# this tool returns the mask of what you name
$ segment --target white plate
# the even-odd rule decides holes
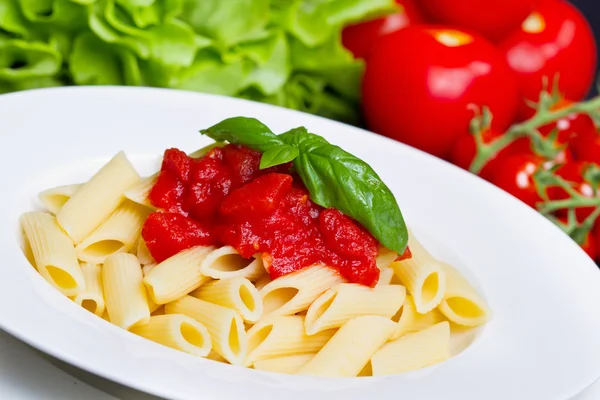
[[[45,352],[88,371],[138,389],[169,398],[218,400],[243,398],[262,399],[284,395],[287,400],[310,399],[430,399],[447,398],[499,400],[512,399],[568,399],[588,387],[600,374],[600,270],[578,247],[548,221],[498,189],[442,161],[382,137],[324,119],[261,104],[208,95],[152,89],[112,88],[70,88],[35,91],[0,96],[2,196],[0,203],[0,327]],[[235,114],[257,117],[277,132],[303,125],[368,161],[394,191],[408,222],[436,254],[469,269],[468,276],[475,280],[494,310],[494,318],[471,347],[458,356],[438,366],[414,373],[383,378],[321,379],[280,375],[233,367],[190,356],[144,340],[89,314],[49,286],[29,265],[22,254],[18,238],[18,218],[21,213],[37,206],[36,193],[44,188],[85,179],[119,150],[124,150],[144,172],[151,172],[164,148],[175,146],[190,151],[210,142],[196,132]]]

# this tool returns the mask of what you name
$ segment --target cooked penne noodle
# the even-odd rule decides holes
[[[204,325],[209,330],[213,345],[213,349],[230,363],[234,365],[243,365],[247,352],[247,337],[242,320],[238,313],[231,309],[188,296],[185,296],[175,301],[165,305],[165,310],[167,314],[183,314],[193,318]]]
[[[103,316],[105,309],[105,303],[102,282],[101,266],[93,264],[83,263],[82,262],[81,267],[85,282],[85,290],[84,290],[74,297],[74,302],[91,312],[99,316]]]
[[[253,368],[257,370],[287,374],[294,374],[311,360],[315,355],[315,353],[309,353],[305,354],[299,354],[269,359],[261,360],[254,363]]]
[[[375,315],[390,318],[396,314],[404,302],[406,294],[405,286],[397,285],[388,285],[371,288],[358,284],[342,283],[334,286],[318,297],[310,306],[307,311],[305,322],[306,334],[312,335],[324,330],[339,327],[354,318],[365,315]]]
[[[446,320],[421,331],[410,333],[395,340],[387,343],[375,353],[371,359],[371,367],[373,376],[377,376],[394,374],[406,372],[427,367],[444,361],[450,357],[450,329],[449,324]]]
[[[442,264],[446,275],[446,290],[443,298],[438,308],[449,320],[457,324],[467,326],[478,326],[483,324],[491,319],[491,311],[486,303],[476,291],[456,269],[446,264]]]
[[[256,322],[262,314],[263,309],[262,304],[262,300],[258,291],[248,279],[241,277],[235,277],[226,279],[216,280],[205,284],[201,286],[195,291],[194,296],[199,299],[233,309],[237,311],[246,322]]]
[[[105,296],[106,309],[108,311],[110,322],[124,329],[129,329],[134,326],[144,324],[148,322],[150,318],[150,311],[148,305],[146,292],[143,282],[141,267],[137,259],[134,255],[126,253],[118,253],[108,257],[102,268],[102,278]]]
[[[378,255],[376,259],[376,264],[378,268],[382,271],[398,258],[398,253],[388,249],[384,247],[380,247]]]
[[[147,208],[133,202],[126,200],[112,213],[110,217],[99,226],[88,236],[80,243],[76,247],[77,256],[80,260],[91,263],[102,264],[108,256],[121,252],[128,252],[132,249],[139,237],[144,222],[149,212]]]
[[[202,261],[209,254],[213,251],[215,247],[197,246],[190,249],[185,250],[175,255],[160,263],[150,270],[144,278],[144,282],[153,301],[158,304],[165,304],[186,295],[211,279],[201,273],[199,267]]]
[[[391,266],[402,283],[413,297],[416,308],[418,312],[423,314],[430,311],[439,305],[444,295],[446,285],[445,274],[440,263],[434,258],[429,253],[420,243],[411,236],[410,246],[412,258],[392,263]]]
[[[254,280],[264,275],[265,271],[261,257],[255,257],[248,259],[241,257],[236,249],[231,246],[224,246],[215,250],[204,259],[200,266],[200,272],[204,275],[216,279],[223,279],[237,277],[243,277],[249,280]]]
[[[151,314],[152,314],[161,307],[164,305],[160,304],[157,304],[153,299],[149,292],[148,286],[147,288],[145,285],[146,293],[146,297],[148,305],[149,310]]]
[[[151,312],[151,316],[161,315],[165,315],[166,314],[164,305],[157,305],[157,306],[153,311],[151,306],[150,308]],[[150,307],[150,304],[149,305]]]
[[[256,289],[260,291],[263,287],[271,281],[270,275],[266,274],[264,275],[256,281],[254,285],[255,285]]]
[[[311,336],[307,335],[304,328],[304,317],[300,316],[277,316],[266,320],[255,325],[247,332],[248,338],[248,353],[244,365],[251,366],[256,362],[262,360],[306,353],[314,353],[320,350],[331,338],[335,332],[335,330],[324,331]]]
[[[146,265],[156,263],[156,262],[150,253],[149,249],[147,247],[146,243],[143,238],[140,237],[138,241],[137,250],[136,249],[136,254],[141,264],[145,266]]]
[[[467,348],[473,343],[477,336],[478,328],[476,327],[467,327],[454,324],[450,324],[450,352],[451,358],[463,351]]]
[[[71,238],[75,244],[79,244],[115,211],[124,198],[123,193],[141,179],[123,152],[120,152],[100,170],[69,199],[60,210],[57,215],[58,222]]]
[[[32,252],[36,269],[45,279],[62,293],[70,297],[76,296],[85,290],[85,280],[75,253],[75,249],[71,240],[59,226],[55,217],[47,213],[41,212],[29,212],[21,215],[20,222],[23,230]]]
[[[395,274],[394,270],[390,267],[387,267],[380,272],[380,276],[378,282],[376,286],[379,287],[379,286],[390,285]]]
[[[145,177],[141,179],[134,185],[130,187],[124,192],[124,196],[128,199],[136,203],[144,206],[154,210],[156,209],[149,200],[148,196],[154,185],[157,183],[158,173],[149,177]]]
[[[228,361],[215,351],[213,350],[211,350],[209,354],[205,357],[213,361],[220,362],[224,363],[229,364]]]
[[[194,319],[185,315],[179,314],[167,314],[163,315],[152,316],[147,324],[132,327],[130,331],[138,335],[155,342],[193,355],[203,357],[208,355],[212,347],[212,343],[210,335],[206,327]]]
[[[419,314],[416,310],[412,296],[407,295],[404,303],[401,309],[392,318],[393,322],[397,322],[397,326],[396,330],[389,340],[393,340],[410,332],[419,331],[446,320],[443,314],[438,309],[434,309],[425,314]]]
[[[46,190],[42,192],[38,195],[40,201],[46,208],[49,211],[53,214],[56,215],[64,205],[75,193],[82,185],[80,184],[74,184],[72,185],[66,185],[53,188]]]
[[[341,327],[326,345],[305,365],[296,374],[326,377],[355,377],[360,373],[371,358],[384,344],[395,329],[395,324],[388,318],[377,316],[362,316],[351,320]]]
[[[142,269],[143,275],[144,277],[148,275],[153,268],[157,265],[156,263],[153,263],[149,264],[143,265]]]
[[[291,315],[304,310],[320,295],[328,289],[336,284],[346,282],[335,270],[324,266],[316,265],[289,274],[279,278],[266,284],[260,291],[263,302],[264,315]]]

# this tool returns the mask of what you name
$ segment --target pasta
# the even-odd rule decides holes
[[[181,252],[157,265],[150,270],[144,278],[144,282],[153,301],[158,304],[165,304],[186,295],[206,282],[210,279],[200,273],[199,265],[206,256],[214,250],[214,247],[197,246]]]
[[[441,322],[426,329],[416,332],[408,334],[386,344],[373,355],[370,362],[373,376],[377,376],[401,373],[426,367],[444,361],[450,357],[450,328],[448,322]]]
[[[103,315],[105,311],[104,291],[103,290],[101,270],[99,265],[84,263],[80,265],[84,277],[85,285],[85,289],[74,297],[74,302],[91,312],[99,316]]]
[[[241,277],[231,278],[213,281],[201,286],[194,292],[193,297],[236,310],[246,322],[257,322],[261,315],[263,310],[261,297],[252,283],[245,278]]]
[[[248,332],[248,355],[245,361],[245,366],[251,366],[258,361],[286,356],[317,352],[329,341],[335,332],[335,330],[324,331],[310,336],[306,334],[304,327],[304,317],[300,316],[279,316],[268,319],[253,326]]]
[[[148,198],[148,196],[151,190],[156,183],[159,174],[154,174],[154,175],[140,179],[137,184],[132,186],[124,192],[124,196],[128,199],[134,202],[152,209],[156,209],[151,203]]]
[[[451,321],[457,324],[468,326],[478,326],[483,324],[491,318],[491,312],[487,305],[475,290],[456,269],[446,264],[442,264],[446,277],[446,291],[439,307],[440,311]]]
[[[124,329],[129,329],[137,325],[142,325],[148,322],[150,318],[150,312],[147,301],[146,292],[142,280],[142,274],[140,264],[135,256],[127,253],[118,253],[108,257],[102,268],[102,279],[104,288],[106,308],[108,312],[110,322]]]
[[[376,315],[391,318],[400,308],[404,303],[406,292],[404,287],[399,285],[389,285],[377,287],[372,289],[358,284],[343,283],[334,286],[317,298],[310,306],[307,311],[305,323],[306,334],[312,335],[324,330],[332,328],[338,328],[351,319],[364,315]]]
[[[198,356],[207,356],[211,350],[212,342],[207,329],[203,325],[192,318],[179,314],[162,315],[152,316],[148,323],[131,328],[131,332],[160,344]]]
[[[315,355],[315,353],[308,353],[306,354],[299,354],[256,361],[253,366],[254,369],[258,370],[288,374],[294,374],[311,360]]]
[[[377,351],[389,338],[395,328],[395,324],[388,318],[377,316],[362,316],[351,320],[341,327],[326,345],[305,365],[297,373],[297,374],[326,377],[356,377]]]
[[[76,296],[85,289],[85,280],[76,256],[75,250],[71,241],[58,225],[55,217],[49,214],[40,212],[29,212],[21,215],[20,222],[23,230],[32,252],[36,269],[46,280],[66,296]]]
[[[183,314],[195,319],[207,328],[212,340],[213,348],[216,352],[230,363],[234,365],[243,365],[244,361],[246,357],[248,344],[243,322],[238,313],[231,309],[188,296],[185,296],[175,301],[165,305],[165,310],[167,314]]]
[[[123,192],[140,180],[138,174],[124,154],[120,152],[75,193],[64,205],[57,214],[57,219],[60,225],[77,245],[81,242],[104,221],[111,215],[123,200]]]
[[[263,302],[264,315],[290,315],[305,310],[317,297],[328,289],[336,284],[344,282],[343,278],[333,270],[327,267],[321,266],[314,266],[292,273],[270,282],[263,287],[260,292]]]
[[[203,261],[200,266],[200,272],[204,275],[216,279],[223,279],[237,277],[243,277],[249,280],[254,280],[265,274],[265,270],[261,258],[246,259],[240,256],[236,249],[231,246],[223,246],[208,255]]]
[[[149,212],[148,209],[130,201],[126,200],[113,212],[109,218],[105,221],[80,243],[76,247],[77,257],[84,262],[102,264],[108,256],[120,252],[129,252],[133,247],[139,236],[144,222]]]
[[[411,237],[410,245],[412,258],[392,263],[391,265],[399,279],[413,297],[416,308],[418,312],[423,314],[429,312],[440,304],[445,291],[446,284],[444,271],[439,262],[432,257],[422,245]]]
[[[82,185],[78,184],[74,184],[72,185],[66,185],[53,188],[46,190],[42,192],[38,195],[40,201],[46,208],[49,211],[53,214],[56,215],[64,205],[75,193]]]
[[[260,152],[238,145],[216,143],[189,155],[173,147],[165,151],[160,172],[142,180],[122,151],[116,155],[86,183],[56,187],[38,194],[48,212],[27,212],[20,217],[25,255],[44,279],[82,308],[136,335],[190,355],[262,371],[323,377],[380,376],[423,368],[460,353],[475,340],[479,326],[491,319],[491,311],[480,295],[456,269],[436,259],[411,235],[410,248],[399,261],[398,252],[385,247],[365,227],[333,206],[320,208],[302,181],[302,174],[287,173],[288,164],[260,171]],[[148,199],[151,192],[153,200],[165,208],[156,209]],[[194,160],[210,152],[205,160]]]

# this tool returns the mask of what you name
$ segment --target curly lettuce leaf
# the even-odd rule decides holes
[[[18,39],[4,39],[0,41],[0,81],[16,82],[34,78],[50,77],[58,73],[61,67],[62,60],[61,54],[54,48],[44,43],[27,41]]]

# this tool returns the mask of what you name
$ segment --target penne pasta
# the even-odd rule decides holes
[[[199,299],[233,309],[237,311],[245,321],[254,323],[258,321],[263,312],[262,300],[258,291],[250,281],[242,277],[232,278],[212,281],[201,286],[195,291],[193,296]]]
[[[247,331],[248,339],[248,353],[244,365],[251,366],[258,361],[285,356],[317,352],[329,341],[335,332],[335,330],[324,331],[311,336],[307,335],[304,328],[304,317],[300,316],[278,316],[259,323],[255,325]]]
[[[185,296],[175,301],[165,305],[165,310],[167,314],[183,314],[195,319],[207,328],[212,340],[213,345],[213,349],[230,363],[234,365],[243,365],[247,352],[247,338],[243,322],[238,313],[231,309],[188,296]]]
[[[439,262],[433,258],[425,248],[417,241],[411,237],[410,246],[412,258],[392,263],[391,266],[402,283],[413,297],[416,308],[418,312],[423,314],[430,311],[439,305],[444,295],[446,285],[445,274]]]
[[[83,263],[81,267],[85,282],[85,289],[74,297],[74,302],[91,312],[99,316],[103,315],[105,311],[105,306],[104,293],[102,283],[101,267],[99,265]]]
[[[442,264],[446,277],[446,290],[443,298],[438,308],[449,320],[457,324],[465,326],[478,326],[488,322],[491,318],[491,311],[486,303],[476,291],[456,269],[446,264]]]
[[[371,368],[373,376],[378,376],[402,373],[427,367],[444,361],[450,357],[450,329],[449,324],[446,320],[421,331],[410,333],[386,344],[374,354],[371,360]]]
[[[70,239],[59,226],[55,217],[47,213],[41,212],[28,212],[21,216],[20,223],[32,252],[36,268],[41,275],[45,279],[62,293],[70,297],[76,296],[85,290],[85,280],[75,253],[75,249]]]
[[[150,318],[150,311],[148,305],[146,291],[142,279],[143,279],[140,264],[135,256],[127,253],[118,253],[108,257],[102,268],[102,278],[105,296],[106,308],[109,316],[110,322],[124,329],[129,329],[137,325],[142,325],[148,322]]]
[[[391,284],[392,280],[395,276],[395,273],[392,267],[387,267],[381,271],[379,279],[377,285],[376,284],[377,287]]]
[[[453,357],[460,353],[470,346],[473,343],[477,336],[478,328],[474,327],[468,327],[452,324],[450,326],[450,353],[451,357]]]
[[[44,191],[39,193],[38,197],[41,202],[46,208],[50,212],[55,215],[57,214],[64,205],[75,193],[82,185],[80,184],[75,184],[73,185],[66,185],[53,188]]]
[[[255,282],[255,285],[256,289],[260,291],[264,286],[270,282],[271,282],[271,279],[269,275],[267,274],[265,274]]]
[[[146,265],[156,263],[156,262],[150,253],[149,249],[147,247],[146,243],[143,238],[140,237],[138,241],[137,247],[136,254],[141,264],[145,266]]]
[[[376,259],[376,264],[378,268],[382,271],[388,267],[389,267],[391,263],[395,261],[398,257],[398,253],[388,249],[384,247],[380,247],[378,255]]]
[[[254,363],[253,368],[257,370],[287,374],[294,374],[314,357],[315,353],[308,353],[306,354],[299,354],[269,359],[261,360]]]
[[[371,358],[384,344],[395,329],[395,324],[388,318],[377,316],[362,316],[351,320],[341,327],[326,345],[305,365],[296,374],[326,377],[357,377]]]
[[[122,151],[114,157],[72,196],[64,205],[57,214],[58,223],[66,232],[75,244],[79,244],[115,211],[124,198],[122,193],[140,180],[139,176]]]
[[[215,250],[204,259],[200,266],[200,272],[204,275],[216,279],[223,279],[237,277],[243,277],[249,280],[253,280],[257,279],[265,274],[265,270],[262,261],[261,257],[255,257],[248,259],[241,257],[236,249],[231,246],[224,246]]]
[[[105,221],[80,243],[76,247],[77,256],[80,260],[91,263],[102,264],[108,256],[121,252],[128,252],[132,249],[139,237],[144,222],[149,213],[149,209],[127,200],[126,200],[113,212],[109,218]]]
[[[214,250],[214,247],[197,246],[190,249],[185,250],[160,263],[151,269],[144,278],[144,282],[153,301],[157,304],[164,304],[173,301],[186,295],[211,279],[200,273],[199,266],[204,258]]]
[[[263,287],[260,291],[263,302],[263,311],[265,316],[269,315],[291,315],[304,310],[320,295],[328,289],[336,284],[345,282],[345,280],[334,270],[324,266],[316,265],[289,274],[270,282]]]
[[[197,356],[206,357],[209,353],[212,346],[211,338],[207,329],[202,324],[190,317],[180,314],[167,314],[163,315],[152,316],[148,323],[130,328],[131,332],[157,343]]]
[[[410,332],[419,331],[446,320],[443,314],[438,309],[434,309],[425,314],[419,314],[416,310],[412,296],[407,295],[404,303],[401,309],[392,318],[393,322],[397,322],[397,326],[396,330],[389,340],[393,340]]]
[[[215,351],[213,350],[211,350],[209,354],[205,357],[213,361],[220,362],[224,363],[229,364],[228,361]]]
[[[150,192],[156,183],[158,177],[158,173],[149,177],[141,178],[137,183],[130,187],[124,192],[124,196],[131,201],[149,208],[153,210],[157,208],[153,206],[148,197]]]
[[[153,268],[157,265],[156,263],[153,263],[149,264],[143,265],[142,269],[143,275],[144,277],[148,275]]]
[[[312,335],[327,329],[338,328],[350,320],[363,315],[375,315],[385,317],[389,319],[396,314],[403,304],[406,296],[406,291],[403,285],[387,285],[374,288],[369,288],[358,284],[342,283],[334,286],[318,297],[308,308],[305,321],[305,327],[307,335]]]

